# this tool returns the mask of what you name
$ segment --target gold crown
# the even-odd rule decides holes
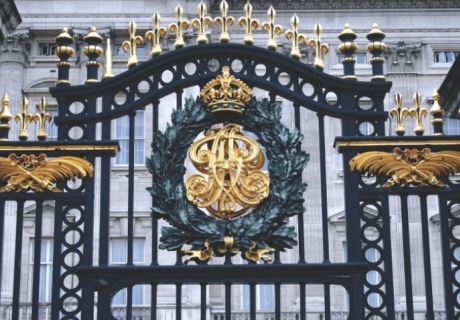
[[[229,72],[230,68],[227,66],[222,67],[222,75],[219,75],[214,79],[208,82],[205,87],[201,90],[200,94],[203,100],[211,111],[212,113],[219,112],[235,112],[241,114],[244,112],[246,103],[251,99],[252,91],[244,82],[236,78]]]

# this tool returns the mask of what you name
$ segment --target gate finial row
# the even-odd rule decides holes
[[[37,107],[37,114],[29,114],[29,102],[26,96],[23,96],[20,102],[19,113],[15,115],[14,119],[19,125],[18,140],[25,141],[29,138],[28,129],[28,124],[32,122],[37,122],[37,139],[42,141],[47,139],[47,123],[51,122],[52,116],[47,111],[48,106],[45,97],[42,97]],[[0,113],[0,140],[4,141],[8,141],[9,132],[12,127],[10,123],[13,117],[9,109],[10,101],[7,94],[5,93],[2,99],[2,109]]]
[[[427,116],[428,112],[426,108],[421,107],[422,96],[416,91],[413,96],[414,107],[410,109],[404,108],[402,107],[403,97],[398,91],[394,97],[395,107],[390,110],[390,116],[396,119],[395,133],[399,136],[403,136],[406,130],[404,123],[405,119],[409,116],[415,119],[415,124],[414,133],[418,136],[422,136],[425,130],[422,119]],[[434,135],[444,135],[443,130],[443,121],[442,117],[444,114],[444,110],[439,104],[439,99],[440,97],[436,89],[432,95],[433,105],[429,112],[433,118],[431,121],[434,127]]]
[[[235,21],[234,17],[228,16],[229,6],[226,0],[222,0],[220,4],[221,16],[214,19],[206,14],[207,7],[202,0],[197,6],[198,16],[190,22],[183,18],[184,10],[180,5],[176,5],[175,12],[176,21],[167,27],[161,26],[161,17],[158,12],[152,15],[152,30],[147,31],[145,38],[152,42],[151,56],[161,55],[162,49],[160,42],[170,31],[171,39],[175,38],[174,47],[178,49],[185,46],[184,31],[191,27],[198,30],[196,44],[204,44],[208,42],[206,28],[214,24],[221,27],[220,42],[230,42],[229,28]],[[313,47],[316,53],[313,65],[318,70],[324,70],[324,64],[322,56],[328,52],[329,46],[321,41],[322,29],[320,24],[316,23],[313,29],[314,38],[307,40],[305,35],[300,32],[300,19],[295,13],[291,19],[291,28],[285,32],[286,38],[292,41],[292,48],[289,54],[296,59],[300,59],[301,55],[299,45],[305,43]],[[248,0],[244,8],[244,15],[238,19],[238,25],[245,28],[244,43],[248,45],[254,44],[253,30],[259,27],[268,34],[267,48],[271,50],[277,50],[278,46],[276,37],[283,32],[283,27],[275,23],[276,11],[271,5],[267,12],[268,20],[260,24],[258,20],[252,18],[252,6]],[[358,47],[354,41],[358,36],[347,23],[338,37],[342,42],[337,49],[345,56],[342,60],[344,71],[343,78],[356,80],[354,66],[356,62],[355,55]],[[369,42],[367,49],[372,55],[371,61],[373,73],[372,81],[384,81],[383,68],[384,59],[382,55],[386,47],[383,41],[385,35],[375,23],[367,36]],[[57,85],[70,85],[69,76],[70,64],[68,60],[74,52],[71,46],[74,41],[65,27],[56,39],[58,46],[55,53],[61,59],[57,65],[59,71]],[[97,82],[97,71],[100,64],[97,60],[102,53],[102,38],[97,32],[96,28],[92,27],[89,33],[84,39],[87,43],[84,50],[89,60],[86,64],[87,70],[87,77],[86,84]],[[129,40],[122,43],[122,48],[129,53],[128,69],[138,64],[136,48],[144,42],[143,38],[136,34],[137,26],[135,22],[131,21],[128,26]],[[106,74],[103,78],[111,77],[111,57],[108,57],[106,51]]]

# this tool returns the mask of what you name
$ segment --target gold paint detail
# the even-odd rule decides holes
[[[22,192],[30,190],[37,192],[49,191],[56,192],[63,191],[57,188],[53,184],[60,180],[70,180],[76,178],[92,177],[94,172],[93,166],[86,160],[82,158],[70,156],[59,157],[48,160],[45,154],[40,154],[39,156],[31,155],[24,155],[18,156],[12,153],[6,158],[0,156],[0,179],[7,184],[0,189],[0,192]]]
[[[404,121],[407,116],[409,115],[409,111],[407,108],[403,108],[402,105],[403,100],[402,95],[398,92],[394,95],[394,100],[396,107],[391,109],[390,112],[390,116],[396,119],[396,123],[395,132],[398,136],[400,136],[404,135],[405,131]]]
[[[357,44],[353,41],[357,38],[357,34],[352,30],[350,25],[347,22],[344,26],[344,30],[340,33],[338,37],[343,41],[338,47],[338,49],[341,53],[345,54],[347,52],[355,53],[358,49],[358,48]],[[344,60],[341,61],[344,62]]]
[[[4,130],[9,131],[11,128],[10,121],[13,117],[10,111],[9,112],[9,107],[10,101],[8,95],[5,93],[3,97],[1,102],[2,104],[2,109],[0,113],[0,130]],[[6,139],[0,139],[3,140],[8,140],[8,138],[4,138]]]
[[[246,258],[249,260],[256,262],[260,260],[263,260],[268,262],[272,261],[272,259],[269,255],[273,254],[275,251],[275,249],[269,247],[265,248],[257,248],[256,244],[255,242],[251,242],[251,247],[244,253]]]
[[[160,39],[166,35],[167,33],[167,28],[165,27],[160,26],[161,17],[159,13],[157,11],[152,17],[152,21],[153,29],[146,32],[145,37],[147,39],[151,41],[152,42],[152,46],[151,55],[153,57],[158,55],[161,54],[162,50],[160,43]]]
[[[432,186],[443,187],[446,185],[437,179],[442,175],[454,174],[460,171],[460,151],[443,151],[432,154],[430,148],[424,148],[420,151],[416,149],[403,149],[396,147],[392,153],[373,151],[361,153],[350,160],[349,165],[351,171],[357,171],[362,173],[381,174],[391,178],[381,187],[389,187],[398,186],[402,187],[411,185],[420,186]]]
[[[221,28],[221,34],[219,40],[224,43],[226,43],[230,41],[230,37],[228,31],[228,26],[232,26],[234,24],[235,20],[232,16],[228,16],[228,8],[229,10],[228,4],[225,0],[221,0],[220,7],[221,17],[216,17],[214,20],[215,25],[219,26],[220,24]]]
[[[128,26],[128,30],[129,36],[130,37],[129,41],[125,41],[122,43],[122,47],[125,52],[129,51],[129,55],[128,62],[127,64],[128,68],[132,67],[138,64],[138,61],[136,53],[137,46],[142,44],[143,43],[143,39],[140,35],[136,35],[137,29],[137,24],[132,20],[131,20]]]
[[[314,63],[315,68],[319,70],[323,70],[324,68],[324,64],[322,56],[327,53],[328,53],[329,49],[329,45],[326,43],[322,43],[321,38],[323,29],[319,23],[316,23],[313,30],[315,37],[309,40],[309,45],[314,48],[316,53]]]
[[[21,100],[20,103],[20,112],[16,114],[14,118],[15,122],[19,124],[20,127],[19,130],[18,136],[19,140],[23,141],[27,140],[29,136],[28,133],[28,125],[29,123],[34,121],[34,116],[30,114],[28,110],[29,106],[29,102],[26,96],[24,95]]]
[[[424,131],[424,128],[422,119],[424,116],[425,118],[428,113],[426,108],[422,108],[420,107],[422,98],[420,94],[421,93],[415,92],[413,96],[414,108],[409,109],[409,115],[414,118],[415,118],[416,124],[414,131],[417,135],[423,135]]]
[[[79,145],[55,144],[51,145],[43,145],[38,142],[34,145],[29,144],[27,145],[16,145],[12,146],[4,145],[0,145],[0,152],[4,154],[6,153],[23,152],[35,153],[46,152],[60,152],[64,153],[71,152],[85,152],[89,151],[94,152],[100,152],[109,153],[115,155],[120,151],[118,144],[106,145],[93,145],[89,144]]]
[[[249,1],[245,4],[244,8],[245,16],[238,19],[238,23],[241,27],[245,27],[246,29],[244,40],[245,45],[246,44],[251,45],[254,43],[254,40],[252,32],[253,29],[257,29],[259,26],[259,22],[257,19],[253,19],[252,16],[252,12],[253,8]]]
[[[282,26],[280,25],[275,24],[276,12],[272,5],[270,6],[267,12],[268,21],[267,22],[263,22],[261,26],[263,30],[268,32],[269,37],[267,45],[267,49],[268,48],[272,50],[276,50],[277,46],[276,39],[275,41],[275,36],[281,34],[283,30]]]
[[[200,94],[203,101],[213,113],[216,112],[229,111],[241,114],[244,112],[245,106],[252,96],[252,90],[242,81],[230,74],[230,68],[227,66],[223,66],[222,71],[222,75],[219,75],[214,79],[208,82],[205,87],[201,90]]]
[[[104,74],[102,78],[105,79],[114,77],[113,73],[112,72],[112,58],[111,43],[110,38],[107,38],[106,43],[105,57]]]
[[[206,10],[207,10],[206,6],[202,0],[197,7],[199,18],[196,18],[192,20],[192,26],[194,29],[198,29],[198,36],[196,42],[198,44],[204,44],[208,42],[208,40],[206,34],[206,26],[211,26],[213,20],[210,16],[206,16]]]
[[[442,126],[444,122],[443,117],[445,113],[444,109],[439,105],[440,96],[437,89],[434,89],[433,96],[432,94],[433,104],[429,112],[433,119],[431,120],[431,124],[433,125],[441,125],[441,129],[437,131],[435,126],[435,131],[434,135],[439,135],[437,136],[444,135],[442,131]]]
[[[210,247],[209,241],[205,241],[205,249],[203,250],[187,250],[183,248],[181,250],[182,255],[186,255],[190,256],[185,259],[185,264],[186,264],[191,261],[206,261],[210,259],[210,258],[214,256],[214,251],[212,247]]]
[[[297,15],[298,14],[294,14],[291,19],[290,21],[291,25],[291,29],[287,30],[285,33],[285,37],[292,40],[292,44],[291,57],[295,58],[296,59],[300,59],[301,56],[299,48],[299,44],[305,43],[307,40],[305,35],[298,32],[300,21]]]
[[[208,176],[208,180],[200,174],[193,174],[186,180],[187,198],[196,206],[207,209],[210,214],[220,219],[228,218],[234,219],[260,204],[269,195],[269,178],[267,174],[259,169],[263,167],[265,160],[264,155],[256,141],[244,135],[238,125],[231,124],[219,129],[209,129],[205,136],[194,143],[189,150],[189,156],[192,163],[199,172]]]
[[[52,117],[47,111],[47,102],[45,97],[42,97],[39,103],[36,107],[38,112],[34,115],[34,120],[38,125],[37,139],[41,141],[46,140],[47,136],[46,123],[51,121]]]
[[[217,250],[220,254],[224,254],[228,252],[232,254],[235,254],[239,252],[239,248],[235,247],[234,246],[234,241],[233,236],[225,236],[224,239],[224,247],[217,248]]]
[[[185,46],[185,44],[183,36],[183,30],[185,30],[190,27],[190,22],[187,20],[183,20],[183,9],[179,3],[175,8],[175,12],[176,22],[170,24],[168,28],[171,32],[175,34],[176,37],[174,45],[176,49],[181,48]]]

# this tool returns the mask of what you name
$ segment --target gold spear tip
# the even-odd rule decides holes
[[[353,36],[355,39],[357,36],[357,35],[351,28],[350,24],[346,23],[343,30],[339,35],[339,39],[340,39],[345,36]]]
[[[72,36],[71,37],[68,31],[68,28],[64,27],[65,28],[62,28],[61,32],[55,39],[55,41],[63,39],[67,39],[72,41],[73,42],[74,40]]]
[[[368,36],[371,35],[380,35],[384,37],[385,35],[385,33],[380,30],[377,24],[378,23],[374,23],[372,27],[372,28],[368,34]]]
[[[104,39],[97,33],[97,30],[95,26],[93,26],[90,28],[90,32],[85,36],[83,40],[88,41],[86,40],[93,39],[97,39],[101,41]]]

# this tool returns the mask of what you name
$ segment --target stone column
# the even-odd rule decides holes
[[[25,77],[25,67],[28,60],[27,58],[30,53],[30,43],[28,30],[19,30],[8,34],[6,38],[0,46],[0,95],[2,96],[7,92],[10,102],[10,111],[13,116],[18,113]],[[16,202],[7,202],[5,206],[5,212],[4,221],[5,225],[4,234],[4,242],[2,262],[4,275],[12,275],[14,270],[14,258],[16,217]],[[2,278],[1,291],[1,303],[10,303],[12,298],[13,277],[8,276]],[[18,128],[11,122],[12,128],[9,135],[9,140],[18,140],[17,136]]]

